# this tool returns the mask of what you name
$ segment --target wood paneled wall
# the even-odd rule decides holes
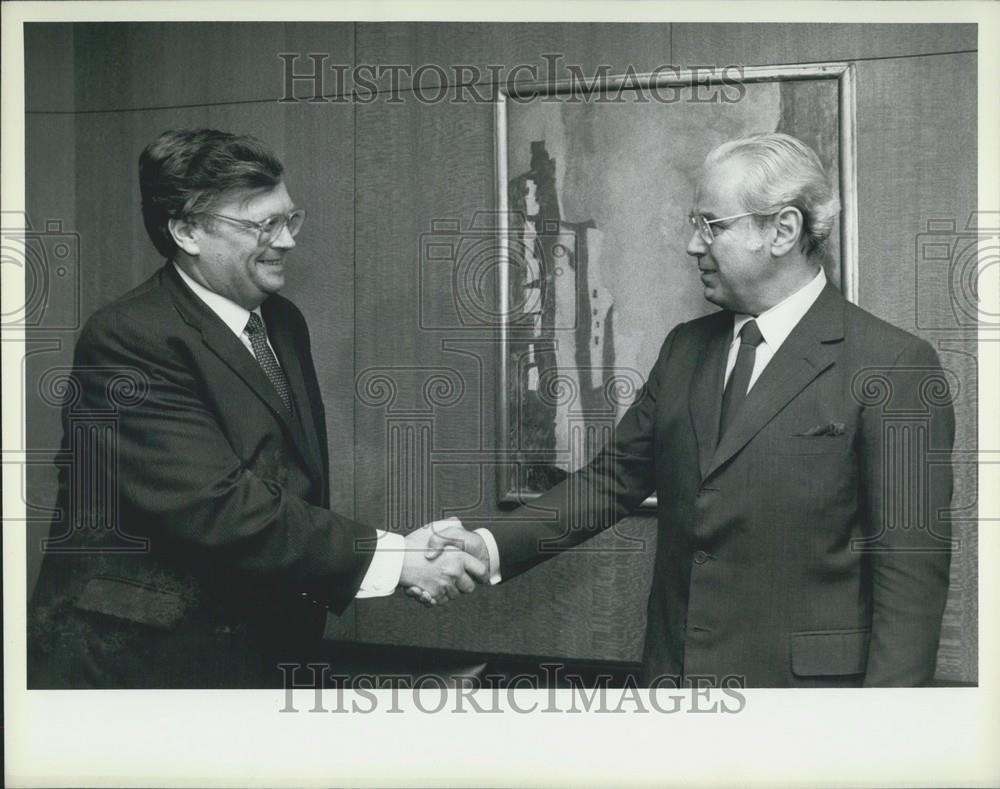
[[[917,262],[919,240],[931,219],[954,219],[960,230],[976,203],[976,26],[878,25],[538,24],[134,24],[26,25],[28,211],[36,225],[55,218],[80,238],[80,317],[144,280],[160,264],[140,224],[135,162],[144,144],[170,126],[206,125],[253,133],[271,144],[285,162],[292,197],[310,212],[287,291],[308,316],[327,409],[335,507],[379,527],[407,528],[442,515],[457,514],[473,526],[498,512],[491,456],[495,447],[497,347],[491,326],[463,324],[455,300],[483,298],[421,255],[422,240],[444,221],[467,227],[477,212],[495,209],[493,110],[487,103],[420,103],[404,88],[395,97],[385,88],[370,102],[279,103],[285,88],[279,52],[325,53],[329,64],[471,65],[503,64],[502,75],[521,62],[544,68],[546,53],[590,73],[605,62],[614,74],[631,65],[639,72],[664,64],[768,64],[844,60],[857,62],[862,306],[934,341],[966,385],[958,403],[959,448],[976,446],[975,357],[967,332],[955,331],[950,293],[929,291]],[[375,642],[594,659],[638,660],[656,535],[651,517],[634,517],[587,545],[592,550],[558,558],[507,585],[428,612],[401,598],[359,601],[330,626],[330,635]],[[976,679],[976,573],[974,528],[961,527],[939,671],[945,679]],[[31,393],[45,370],[68,362],[75,331],[55,310],[34,338],[28,365],[28,438],[36,449],[56,447],[59,434],[56,410]],[[956,503],[965,518],[975,517],[975,468],[959,466]],[[32,470],[32,501],[41,505],[51,493],[52,470],[40,465]],[[431,69],[421,84],[427,89],[440,77]],[[299,81],[297,95],[311,96],[311,85]]]

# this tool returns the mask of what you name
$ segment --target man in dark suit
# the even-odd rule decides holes
[[[276,294],[286,282],[286,258],[305,217],[287,193],[279,160],[258,140],[211,130],[168,130],[144,150],[139,161],[143,219],[155,247],[168,262],[143,284],[91,316],[78,341],[63,414],[64,434],[57,515],[29,613],[29,687],[270,687],[282,684],[281,662],[324,661],[322,638],[327,610],[342,611],[355,597],[387,595],[412,578],[437,598],[471,591],[483,565],[456,550],[431,563],[423,555],[429,531],[421,528],[405,539],[359,523],[329,510],[329,464],[323,405],[304,317],[291,302]]]
[[[428,555],[451,541],[490,563],[493,581],[509,579],[619,521],[654,491],[658,498],[658,538],[643,658],[643,681],[653,685],[702,681],[760,687],[922,685],[932,681],[949,575],[950,529],[942,514],[950,503],[954,420],[944,376],[932,346],[847,302],[826,278],[820,260],[840,206],[815,152],[789,135],[769,134],[729,142],[709,153],[695,198],[688,252],[697,262],[705,298],[723,310],[676,327],[666,339],[641,395],[622,418],[610,443],[592,462],[534,503],[478,533],[461,532],[460,524],[441,523]]]

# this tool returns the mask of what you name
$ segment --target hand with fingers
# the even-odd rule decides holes
[[[486,544],[482,537],[474,532],[466,530],[457,518],[450,518],[445,520],[432,522],[418,531],[423,533],[425,544],[423,556],[428,561],[433,562],[438,561],[449,552],[459,551],[478,562],[484,569],[484,573],[471,575],[479,584],[488,584],[490,560]],[[424,587],[419,584],[407,584],[401,579],[400,585],[406,589],[406,594],[420,601],[426,606],[434,605],[434,596]]]
[[[399,586],[406,589],[408,595],[414,597],[427,606],[433,606],[473,591],[478,583],[485,583],[489,576],[488,563],[463,551],[458,540],[440,541],[433,530],[434,523],[406,535],[406,546]]]

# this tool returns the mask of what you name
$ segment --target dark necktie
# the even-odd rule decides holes
[[[746,396],[755,362],[756,347],[764,340],[755,321],[751,320],[743,326],[740,332],[740,345],[736,361],[723,395],[719,435],[720,439],[725,433]]]
[[[288,382],[267,341],[263,323],[260,317],[255,313],[251,312],[245,331],[249,338],[255,355],[258,362],[288,411],[291,412],[292,406]]]

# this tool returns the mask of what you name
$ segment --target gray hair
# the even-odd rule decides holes
[[[765,133],[728,141],[718,146],[707,155],[706,164],[720,162],[739,155],[748,165],[747,172],[739,188],[739,198],[745,210],[761,215],[770,215],[788,205],[797,208],[803,216],[802,247],[809,257],[823,253],[840,208],[840,203],[817,155],[810,147],[792,136],[781,133]]]

